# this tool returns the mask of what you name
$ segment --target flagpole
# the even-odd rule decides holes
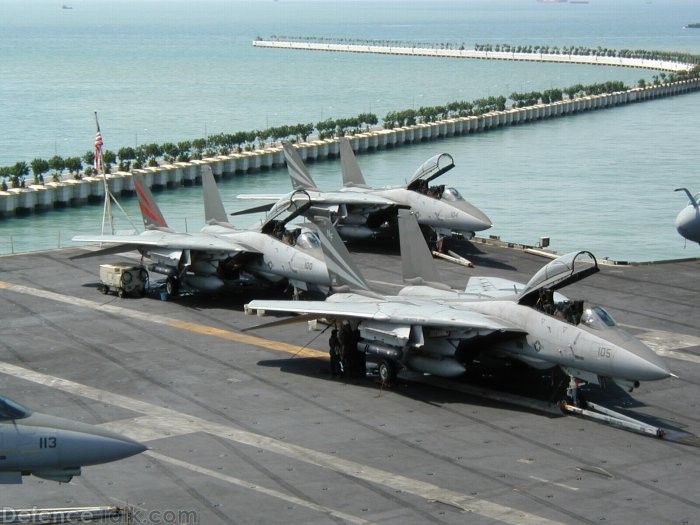
[[[96,110],[94,111],[94,115],[97,131],[95,142],[95,156],[94,165],[96,172],[102,174],[105,194],[104,201],[101,235],[104,235],[105,223],[108,222],[110,234],[114,236],[114,231],[113,216],[111,206],[112,196],[110,192],[106,175],[103,166],[102,147],[103,143],[98,119]]]

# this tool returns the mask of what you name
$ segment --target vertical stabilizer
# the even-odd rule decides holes
[[[145,228],[147,229],[162,228],[169,228],[149,188],[145,183],[143,176],[139,173],[133,173],[133,179],[134,187],[137,194],[139,204]]]
[[[369,291],[369,287],[360,271],[353,262],[349,253],[342,240],[329,219],[325,217],[315,217],[314,222],[318,227],[318,231],[321,244],[333,291],[358,291],[362,292]]]
[[[414,212],[406,209],[400,209],[398,215],[398,221],[402,266],[403,280],[408,283],[416,285],[427,285],[440,288],[444,287],[431,253],[426,243],[419,226]]]
[[[345,137],[341,137],[339,140],[340,148],[340,154],[343,183],[344,186],[359,186],[368,187],[363,176],[349,140]]]
[[[201,169],[202,186],[204,203],[205,222],[229,223],[219,191],[210,166],[204,164]]]
[[[313,190],[317,189],[315,184],[302,159],[292,144],[288,142],[283,142],[283,146],[284,154],[293,189],[296,190],[300,189]]]

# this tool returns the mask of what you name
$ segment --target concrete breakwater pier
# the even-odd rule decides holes
[[[621,105],[694,92],[700,89],[700,79],[691,79],[606,94],[586,96],[557,102],[491,112],[476,116],[459,117],[391,129],[375,129],[349,137],[355,151],[359,153],[402,146],[425,141],[486,131],[506,126],[528,123]],[[201,183],[201,165],[210,165],[216,178],[255,172],[285,165],[282,147],[274,145],[250,151],[185,162],[180,162],[131,171],[142,173],[150,186],[157,188],[175,188]],[[0,191],[0,217],[4,217],[104,200],[104,183],[102,177],[85,177],[79,180],[69,179],[37,185]],[[309,140],[296,145],[303,160],[320,160],[338,157],[339,145],[336,138]],[[131,172],[117,172],[106,175],[110,190],[115,195],[131,195],[134,190]]]
[[[253,47],[335,52],[362,53],[451,58],[520,61],[566,63],[584,65],[594,65],[637,68],[676,72],[690,70],[694,65],[675,61],[625,57],[522,52],[500,51],[485,51],[470,49],[435,48],[362,44],[328,43],[287,40],[261,40],[253,41]]]

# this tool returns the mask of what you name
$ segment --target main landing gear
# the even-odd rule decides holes
[[[397,376],[397,369],[396,365],[392,362],[383,358],[378,364],[378,372],[380,380],[382,384],[387,386],[392,385],[396,382]]]
[[[166,291],[169,296],[173,296],[177,295],[180,287],[180,283],[178,279],[170,275],[166,280]]]

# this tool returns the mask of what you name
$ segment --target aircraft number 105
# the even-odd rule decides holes
[[[602,358],[611,358],[612,356],[612,350],[609,348],[603,347],[599,347],[598,352],[598,356]]]

